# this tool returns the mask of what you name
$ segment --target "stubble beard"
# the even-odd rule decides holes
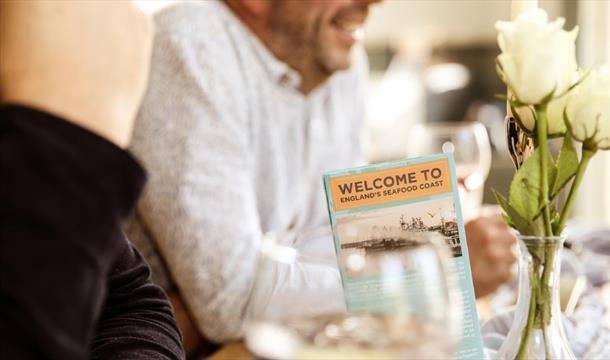
[[[331,54],[325,50],[322,37],[322,18],[316,18],[313,22],[309,22],[305,19],[298,21],[290,21],[286,19],[295,18],[283,12],[281,6],[274,7],[274,12],[269,18],[268,27],[270,35],[269,44],[270,49],[278,58],[286,63],[300,74],[302,78],[301,88],[308,92],[327,80],[335,71],[329,64],[331,63]]]

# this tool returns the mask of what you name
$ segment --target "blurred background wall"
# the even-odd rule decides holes
[[[386,42],[400,42],[405,33],[412,32],[422,33],[434,32],[445,41],[452,43],[467,43],[485,41],[495,41],[496,33],[494,26],[496,20],[510,20],[510,1],[506,0],[388,0],[376,6],[368,22],[367,28],[366,45],[373,45]],[[565,16],[566,8],[571,7],[574,1],[550,0],[541,0],[538,5],[547,11],[550,17]]]

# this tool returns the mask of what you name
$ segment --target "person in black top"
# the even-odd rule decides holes
[[[171,306],[162,290],[151,283],[148,265],[127,240],[121,229],[123,221],[131,210],[145,182],[145,172],[123,148],[129,141],[132,123],[146,85],[152,32],[149,20],[126,2],[0,2],[0,201],[0,359],[184,359],[181,336],[174,319]]]
[[[130,155],[108,141],[84,129],[46,113],[24,107],[2,106],[0,112],[0,227],[0,354],[2,359],[54,358],[61,359],[80,359],[89,356],[102,359],[178,359],[182,357],[181,338],[173,318],[172,309],[162,290],[151,283],[148,265],[126,239],[121,230],[121,223],[132,207],[144,183],[144,171]]]

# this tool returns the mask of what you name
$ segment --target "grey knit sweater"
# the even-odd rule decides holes
[[[256,284],[270,294],[305,299],[302,304],[277,311],[306,312],[344,307],[328,220],[321,177],[323,171],[357,165],[361,159],[359,136],[363,117],[364,61],[360,56],[351,70],[335,74],[329,81],[306,97],[298,91],[300,75],[274,57],[262,44],[221,2],[208,1],[196,4],[180,4],[163,10],[155,16],[156,34],[149,88],[136,122],[131,150],[145,165],[150,178],[127,232],[152,265],[155,280],[167,288],[175,283],[202,333],[217,343],[241,336],[244,315],[262,310],[252,306],[250,301],[261,239],[269,230],[277,233],[279,242],[300,248],[303,256],[290,270],[272,275]],[[335,291],[321,295],[313,294],[317,278],[333,278]]]

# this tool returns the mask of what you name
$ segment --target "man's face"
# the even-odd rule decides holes
[[[319,76],[323,75],[327,77],[335,71],[346,69],[350,66],[350,51],[355,42],[362,38],[364,25],[370,5],[381,0],[274,0],[268,17],[267,28],[270,36],[268,44],[273,52],[281,59],[298,70],[305,76],[310,72],[319,72]]]

